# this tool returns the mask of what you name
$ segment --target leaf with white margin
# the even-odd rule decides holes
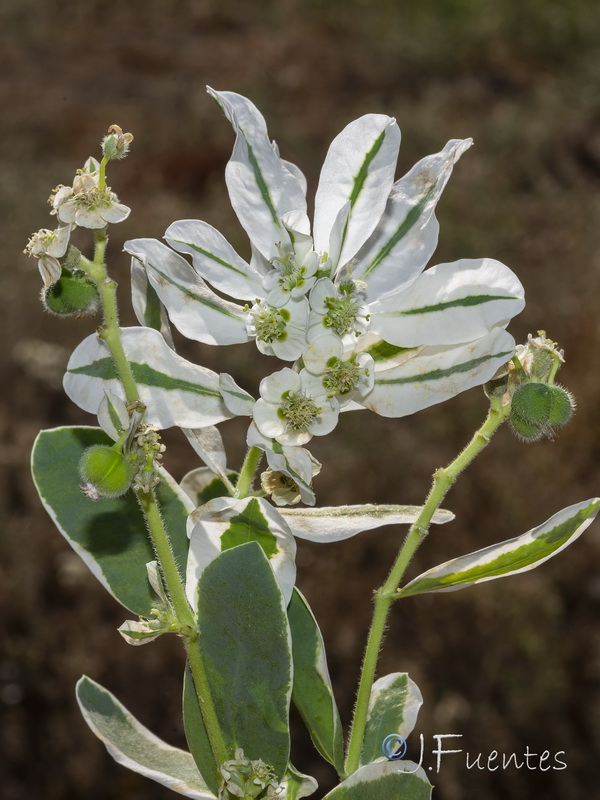
[[[429,782],[426,774],[423,768],[410,761],[391,760],[367,765],[360,768],[325,796],[322,800],[430,800],[433,787]]]
[[[311,776],[300,773],[291,763],[288,763],[285,775],[280,783],[281,791],[281,800],[300,800],[313,794],[318,788],[318,782]]]
[[[187,527],[190,544],[186,574],[186,593],[191,606],[196,609],[198,581],[205,569],[221,552],[250,541],[257,541],[261,546],[273,570],[285,599],[288,603],[294,586],[296,573],[295,560],[296,546],[294,538],[281,514],[266,501],[261,498],[238,499],[220,496],[197,508],[188,518]]]
[[[341,244],[338,262],[343,265],[352,258],[372,233],[383,214],[393,181],[400,141],[400,131],[394,119],[382,114],[368,114],[352,122],[333,140],[322,167],[315,199],[314,227],[313,231],[315,248],[318,253],[329,252],[332,233],[339,237]],[[341,209],[348,203],[350,207],[341,232],[333,230],[336,222],[341,223],[345,215],[339,216]]]
[[[358,402],[365,407],[385,417],[402,417],[446,400],[466,390],[490,380],[497,370],[511,358],[515,351],[514,338],[502,328],[495,328],[487,335],[473,342],[461,345],[432,347],[425,347],[415,352],[413,357],[401,365],[378,372],[376,363],[375,386],[369,394]]]
[[[221,233],[207,223],[199,220],[186,219],[172,223],[165,232],[165,239],[171,247],[179,252],[192,255],[193,267],[199,275],[219,291],[237,299],[253,301],[256,297],[264,297],[265,293],[262,287],[262,275],[242,259]]]
[[[441,152],[426,157],[420,161],[402,178],[393,185],[382,217],[372,235],[356,255],[353,277],[367,283],[367,296],[369,301],[379,298],[391,291],[397,291],[409,284],[421,273],[436,249],[438,238],[439,224],[435,216],[435,208],[452,172],[453,166],[461,156],[472,144],[472,139],[449,141]]]
[[[561,510],[539,526],[515,538],[479,550],[467,555],[453,559],[429,570],[411,581],[400,590],[401,597],[438,591],[453,591],[474,584],[531,570],[563,550],[580,536],[594,520],[600,506],[600,498],[592,498]]]
[[[253,103],[241,95],[231,92],[218,92],[207,86],[208,93],[216,100],[235,130],[236,138],[231,158],[226,167],[226,181],[232,206],[242,226],[255,246],[267,260],[279,255],[277,244],[289,243],[289,236],[280,218],[289,211],[306,211],[306,200],[302,184],[298,179],[282,162],[270,143],[264,118]]]
[[[88,427],[62,427],[39,432],[32,451],[32,476],[43,505],[58,529],[95,577],[114,598],[134,614],[148,618],[157,602],[148,579],[147,565],[154,557],[143,516],[133,492],[129,492],[121,497],[94,502],[80,491],[78,465],[85,450],[91,446],[113,444],[101,429]],[[171,476],[160,467],[161,481],[155,490],[179,569],[183,572],[189,545],[186,529],[187,516],[193,509],[193,505]]]
[[[233,414],[237,416],[252,416],[255,400],[249,393],[242,389],[230,375],[222,372],[219,376],[219,388],[225,404],[228,410]]]
[[[143,403],[146,407],[145,422],[160,429],[172,427],[199,428],[218,423],[233,416],[226,408],[219,390],[219,377],[217,373],[191,363],[174,353],[157,330],[147,328],[121,328],[123,346]],[[79,345],[71,356],[63,383],[65,391],[71,400],[84,410],[96,414],[107,389],[121,397],[124,393],[120,380],[106,344],[97,334],[92,334]]]
[[[359,764],[364,765],[388,759],[382,751],[382,744],[388,734],[395,733],[406,739],[415,726],[419,710],[423,702],[422,694],[415,682],[410,679],[407,673],[392,673],[377,680],[373,684],[369,700],[367,720]]]
[[[98,421],[100,426],[108,436],[116,442],[122,431],[129,429],[130,419],[127,409],[123,400],[108,389],[105,393],[98,410]]]
[[[233,495],[235,486],[232,482],[237,480],[238,474],[234,472],[230,472],[227,477],[228,483],[226,484],[222,478],[217,475],[207,467],[201,467],[190,471],[183,477],[180,483],[180,487],[193,502],[195,508],[217,497],[229,497]]]
[[[152,287],[167,310],[170,320],[183,335],[190,339],[212,345],[223,345],[249,342],[245,325],[246,315],[241,306],[221,298],[211,289],[184,258],[158,240],[148,238],[127,241],[123,247],[145,270]]]
[[[394,524],[411,524],[416,521],[423,508],[416,506],[364,504],[328,507],[308,508],[282,508],[279,513],[283,516],[293,535],[299,538],[319,542],[335,542],[349,538],[363,531]],[[443,509],[439,509],[433,514],[432,523],[443,524],[455,518],[453,513]]]
[[[130,770],[195,800],[215,800],[215,795],[208,789],[199,772],[190,753],[169,745],[157,737],[137,720],[110,692],[86,676],[78,681],[76,689],[77,700],[84,719],[93,732],[103,743],[115,761]]]
[[[336,767],[341,774],[344,770],[343,733],[339,714],[334,696],[326,660],[324,642],[316,620],[306,600],[298,590],[294,589],[288,608],[288,617],[291,631],[294,672],[294,681],[292,699],[300,713],[315,746],[324,758]]]
[[[208,427],[197,429],[184,429],[183,432],[194,450],[200,457],[209,469],[220,477],[226,476],[227,472],[226,454],[222,437],[218,429],[214,426],[206,426]]]
[[[493,259],[464,259],[451,263],[440,264],[427,270],[414,281],[411,286],[399,292],[388,294],[385,298],[370,305],[371,330],[389,343],[406,347],[439,345],[441,337],[445,346],[476,340],[496,326],[504,326],[509,319],[521,312],[525,304],[523,287],[515,274],[503,264]]]
[[[137,319],[141,326],[152,328],[159,331],[171,349],[175,350],[168,314],[157,294],[149,282],[146,271],[138,259],[132,257],[131,266],[132,305]]]

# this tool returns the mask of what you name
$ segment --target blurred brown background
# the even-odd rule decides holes
[[[458,165],[438,209],[442,232],[436,262],[483,255],[499,258],[515,270],[526,287],[528,306],[510,328],[519,341],[542,327],[565,348],[567,361],[559,377],[578,397],[578,414],[556,441],[524,446],[504,429],[445,501],[458,520],[433,532],[411,567],[412,575],[440,561],[519,534],[571,503],[599,493],[598,348],[600,157],[600,7],[595,0],[419,0],[281,0],[277,2],[161,0],[2,0],[0,7],[0,100],[3,116],[0,153],[2,347],[0,603],[0,783],[2,800],[157,800],[171,793],[115,765],[78,716],[72,686],[83,671],[108,686],[151,728],[173,744],[183,744],[179,708],[182,651],[174,638],[134,651],[115,633],[125,614],[80,566],[41,508],[27,471],[30,447],[39,428],[93,421],[65,400],[59,382],[68,353],[94,327],[94,320],[64,322],[44,314],[38,302],[39,279],[33,262],[20,254],[31,232],[52,223],[45,200],[56,183],[68,183],[112,122],[135,134],[132,155],[110,169],[109,183],[134,213],[112,233],[108,259],[121,287],[122,319],[131,324],[123,240],[137,236],[160,237],[171,220],[196,216],[215,225],[247,256],[247,244],[228,204],[223,173],[234,140],[229,126],[204,92],[205,84],[246,94],[261,108],[284,156],[303,166],[313,190],[328,143],[347,122],[366,112],[396,115],[403,134],[398,175],[451,138],[473,136],[476,145]],[[407,600],[393,611],[379,674],[407,669],[423,690],[425,703],[415,731],[425,735],[425,765],[433,765],[433,733],[462,733],[451,745],[471,752],[540,753],[565,751],[566,770],[467,770],[463,754],[445,757],[439,775],[430,772],[438,800],[489,798],[575,800],[597,796],[600,743],[600,528],[596,524],[577,544],[535,572],[453,594]],[[442,406],[396,422],[365,414],[344,416],[334,435],[310,447],[326,466],[316,485],[320,504],[369,501],[422,502],[432,472],[454,456],[485,415],[485,398],[477,389]],[[328,547],[299,545],[299,581],[321,622],[343,719],[348,723],[370,610],[371,591],[383,581],[404,531],[389,528]],[[240,347],[221,352],[181,342],[183,354],[215,369],[230,369],[250,389],[266,366]],[[324,791],[333,780],[300,731],[294,748],[296,765],[318,776]],[[177,477],[197,464],[181,437],[169,433],[166,464]],[[222,426],[228,442],[240,436],[244,426]],[[238,465],[242,450],[232,444],[231,465]]]

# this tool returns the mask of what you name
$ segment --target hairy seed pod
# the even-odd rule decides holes
[[[79,471],[82,482],[82,491],[94,499],[119,497],[125,494],[131,486],[133,470],[131,464],[122,453],[107,445],[93,445],[84,451],[79,466]]]
[[[99,307],[99,298],[97,289],[94,283],[85,277],[77,277],[63,274],[54,284],[44,289],[42,293],[42,301],[48,311],[59,316],[88,315],[95,314]]]

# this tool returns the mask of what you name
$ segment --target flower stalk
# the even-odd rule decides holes
[[[373,617],[367,641],[349,740],[345,768],[347,776],[358,770],[367,717],[369,701],[388,615],[392,603],[403,595],[399,585],[414,554],[427,536],[432,517],[458,476],[489,443],[492,436],[502,423],[509,418],[510,404],[502,405],[501,399],[493,398],[485,421],[459,455],[445,468],[438,469],[434,474],[433,484],[420,514],[412,525],[387,579],[375,595]]]

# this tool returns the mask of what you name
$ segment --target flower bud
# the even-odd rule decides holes
[[[99,307],[99,298],[97,289],[94,283],[87,278],[75,276],[65,273],[56,282],[42,290],[42,301],[47,310],[57,315],[64,316],[76,315],[78,316],[95,314]]]
[[[79,466],[79,471],[82,482],[80,489],[92,499],[97,500],[103,498],[109,499],[119,497],[126,493],[130,487],[132,480],[132,467],[128,460],[119,450],[107,445],[92,445],[83,454]]]
[[[128,154],[129,146],[134,136],[130,133],[123,133],[122,129],[117,125],[110,125],[108,135],[103,138],[101,145],[103,154],[105,158],[109,160],[120,159],[124,157]]]

